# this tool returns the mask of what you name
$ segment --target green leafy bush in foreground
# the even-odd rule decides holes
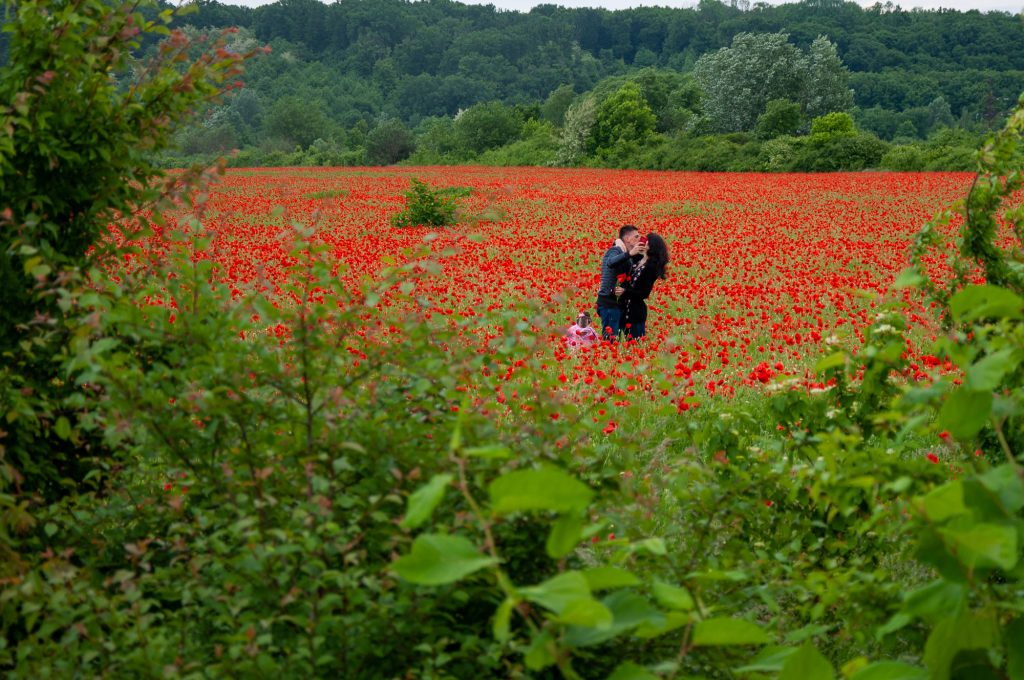
[[[239,74],[244,55],[224,52],[222,40],[189,57],[192,44],[181,31],[171,32],[172,10],[146,16],[133,5],[117,6],[95,0],[66,3],[41,1],[5,3],[6,63],[0,74],[0,239],[0,285],[4,289],[0,316],[0,402],[6,414],[5,459],[18,468],[18,487],[54,500],[74,489],[64,483],[81,481],[91,470],[90,459],[104,455],[102,444],[85,435],[70,437],[77,411],[66,402],[76,390],[66,382],[60,364],[70,331],[61,322],[77,302],[74,291],[105,251],[103,239],[115,221],[125,238],[160,218],[152,213],[178,201],[196,184],[200,168],[169,179],[149,159],[169,144],[169,126],[187,119],[196,107],[216,97]],[[130,57],[145,35],[168,36],[145,68]],[[144,77],[116,79],[111,74],[124,72],[134,65]]]
[[[1013,165],[1024,123],[1024,100],[1008,124],[979,154],[981,173],[958,212],[965,219],[951,282],[931,281],[925,265],[945,243],[936,221],[921,232],[912,266],[897,283],[933,297],[948,327],[933,351],[962,370],[924,386],[897,379],[905,362],[900,296],[878,300],[879,317],[856,352],[838,352],[819,363],[820,390],[779,383],[771,394],[701,404],[681,415],[670,401],[621,408],[619,430],[607,435],[549,371],[527,322],[536,309],[491,319],[503,328],[480,352],[460,340],[480,319],[450,326],[424,317],[418,282],[441,271],[427,248],[355,291],[343,286],[314,229],[295,225],[288,282],[279,291],[235,293],[221,282],[217,235],[203,233],[201,206],[158,258],[136,258],[115,280],[96,268],[87,287],[68,276],[52,283],[64,334],[52,361],[65,391],[44,404],[18,398],[24,374],[6,366],[1,391],[6,422],[23,418],[74,447],[100,441],[107,454],[53,498],[22,485],[24,460],[0,450],[0,668],[8,677],[306,677],[828,678],[939,678],[1022,677],[1023,476],[1021,472],[1024,285],[1013,253],[999,248],[1004,233],[1021,229],[1021,172]],[[665,370],[657,356],[634,357],[638,372]],[[62,422],[44,410],[53,404],[74,414]]]

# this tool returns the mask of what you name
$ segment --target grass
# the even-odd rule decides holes
[[[317,200],[337,198],[346,196],[349,192],[344,189],[329,189],[320,191],[304,194],[304,198]]]

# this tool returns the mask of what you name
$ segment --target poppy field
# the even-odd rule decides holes
[[[171,211],[81,299],[93,309],[82,325],[106,334],[73,357],[85,371],[81,390],[102,395],[90,431],[124,450],[123,463],[96,491],[77,495],[71,520],[58,509],[44,521],[47,538],[86,565],[18,586],[28,616],[45,610],[47,624],[31,631],[19,669],[24,677],[64,676],[79,659],[111,674],[268,675],[284,677],[581,678],[776,677],[783,679],[875,678],[872,661],[908,660],[903,678],[954,663],[929,649],[972,650],[1004,644],[992,610],[1018,582],[986,578],[1019,563],[1015,513],[1024,503],[1020,474],[994,463],[1024,437],[995,418],[997,386],[1015,376],[1023,353],[987,315],[1022,315],[1018,296],[991,286],[967,285],[945,310],[973,330],[940,333],[940,312],[905,275],[922,224],[966,193],[973,177],[959,174],[724,175],[601,170],[597,169],[408,168],[235,170]],[[645,340],[572,347],[564,334],[580,311],[593,311],[601,255],[625,223],[664,237],[671,253],[667,277],[654,284]],[[413,178],[460,196],[460,218],[452,227],[393,227]],[[982,277],[944,257],[958,242],[956,219],[937,229],[921,258],[921,272],[936,282],[965,273],[972,285]],[[961,583],[975,574],[981,604],[954,627],[925,625],[970,596]],[[79,612],[103,596],[124,624]],[[957,648],[964,625],[984,632]],[[105,581],[112,554],[126,566]],[[132,652],[106,658],[107,647]]]
[[[162,45],[130,88],[120,76],[155,24],[134,11],[87,2],[57,15],[28,2],[11,25],[14,109],[4,114],[13,152],[1,167],[5,245],[0,406],[0,666],[6,678],[179,677],[668,680],[696,677],[789,680],[1024,677],[1024,466],[1024,217],[1020,147],[1024,102],[976,156],[977,173],[722,174],[543,168],[421,167],[160,170],[155,157],[171,144],[171,129],[234,79],[240,56],[214,42],[188,66],[185,33]],[[672,261],[650,297],[646,339],[573,347],[565,333],[581,311],[594,311],[601,258],[624,223],[664,238]],[[457,220],[447,227],[396,226],[439,195],[458,200]]]
[[[683,411],[703,399],[790,379],[814,388],[814,365],[837,348],[856,349],[895,279],[907,265],[909,245],[925,220],[965,193],[972,175],[952,173],[875,173],[808,175],[709,174],[577,169],[440,168],[231,170],[211,191],[201,215],[202,228],[214,241],[206,256],[217,259],[237,296],[254,286],[278,296],[291,265],[288,232],[300,224],[310,227],[338,265],[338,274],[352,292],[386,266],[404,263],[426,241],[437,260],[438,272],[415,285],[423,322],[443,325],[470,342],[484,344],[502,334],[510,316],[544,340],[537,348],[561,384],[588,385],[633,374],[628,363],[639,357],[658,366],[632,386],[657,399],[670,399]],[[651,297],[647,339],[640,345],[605,345],[569,351],[561,335],[580,311],[589,311],[597,322],[594,306],[601,255],[624,223],[665,237],[671,253],[668,278],[657,283]],[[462,202],[460,224],[449,228],[394,228],[388,219],[405,206],[403,194],[413,177],[438,188],[463,187],[472,191]],[[922,378],[940,362],[928,354],[935,316],[907,297],[907,378]],[[389,327],[378,318],[367,332],[387,338]],[[163,245],[156,239],[148,247],[158,251]]]

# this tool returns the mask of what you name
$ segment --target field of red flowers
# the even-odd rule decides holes
[[[857,347],[894,279],[907,264],[910,244],[923,223],[941,208],[964,195],[972,175],[867,173],[811,175],[710,174],[574,169],[433,168],[231,170],[211,191],[201,223],[216,240],[210,252],[226,266],[231,283],[240,293],[257,281],[272,287],[288,274],[291,224],[312,225],[342,266],[341,274],[355,290],[361,277],[373,277],[386,263],[400,262],[433,231],[427,228],[393,229],[388,219],[404,207],[404,194],[414,176],[436,187],[471,187],[462,224],[440,231],[429,247],[440,257],[440,274],[418,284],[416,296],[429,301],[423,321],[453,325],[472,342],[494,338],[510,314],[522,315],[524,301],[531,310],[522,320],[550,343],[537,345],[563,384],[585,384],[629,373],[628,363],[642,360],[659,367],[646,386],[654,399],[658,392],[677,400],[734,392],[788,375],[813,385],[810,368],[837,343]],[[666,237],[671,253],[670,274],[652,293],[647,340],[640,346],[599,347],[573,353],[558,337],[580,310],[593,310],[600,258],[623,222]],[[932,362],[924,353],[933,320],[930,313],[911,302],[906,316],[911,329],[907,350],[914,367]]]

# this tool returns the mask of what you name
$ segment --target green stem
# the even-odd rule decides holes
[[[491,528],[491,523],[471,493],[466,475],[466,460],[452,453],[451,460],[457,465],[459,476],[459,489],[477,520],[485,536],[486,547],[489,555],[500,563],[501,558],[497,551]],[[510,581],[499,566],[495,566],[493,570],[497,583],[507,598],[518,599],[518,595],[509,585]],[[535,621],[531,618],[527,607],[517,605],[513,608],[523,619],[534,635],[540,630]]]
[[[1003,420],[998,421],[993,421],[993,425],[1002,449],[1012,467],[1016,468],[1020,467],[1013,454],[1003,432],[1002,426]]]

